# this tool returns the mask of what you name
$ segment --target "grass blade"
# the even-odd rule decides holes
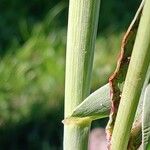
[[[71,116],[72,117],[90,117],[92,121],[93,120],[102,118],[107,117],[109,116],[111,104],[110,101],[110,89],[109,84],[107,84],[105,85],[94,92],[89,96],[78,106],[76,108],[73,112]]]
[[[121,150],[126,150],[127,148],[128,143],[131,129],[135,115],[141,91],[142,91],[142,87],[146,76],[146,74],[150,60],[150,54],[149,56],[150,48],[150,27],[149,29],[150,21],[150,1],[146,0],[138,30],[137,35],[132,54],[126,79],[122,94],[118,112],[112,137],[111,145],[111,149],[114,150],[118,150],[123,149]]]
[[[92,121],[93,120],[94,120],[107,117],[109,116],[111,107],[110,89],[110,86],[108,82],[107,84],[101,87],[92,93],[80,104],[75,108],[70,117],[67,118],[74,117],[82,118],[85,117],[90,117]],[[141,119],[142,110],[143,106],[144,96],[145,90],[149,82],[150,78],[150,64],[148,69],[146,77],[142,91],[140,98],[140,103],[139,101],[138,108],[136,113],[135,122],[135,124],[137,124],[136,122],[139,122],[139,121],[139,117]],[[135,125],[134,124],[133,129],[134,131],[134,127],[137,128],[136,125]],[[138,123],[138,127],[139,125],[139,123]]]
[[[116,117],[117,114],[120,101],[123,87],[125,79],[127,72],[130,59],[137,32],[138,27],[144,2],[143,4],[143,1],[140,6],[135,15],[135,16],[130,25],[122,40],[121,47],[121,49],[117,63],[116,69],[109,79],[109,83],[111,88],[111,104],[111,112],[109,116],[109,121],[106,128],[107,136],[107,140],[110,142]]]

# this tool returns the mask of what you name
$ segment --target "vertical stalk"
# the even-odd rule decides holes
[[[146,0],[141,19],[134,46],[131,58],[131,60],[127,74],[123,91],[116,120],[112,137],[111,146],[111,150],[126,150],[132,125],[135,115],[136,110],[141,92],[142,88],[146,75],[146,71],[147,71],[150,60],[150,0]]]
[[[69,116],[76,106],[82,102],[89,94],[90,88],[90,84],[92,68],[94,51],[95,42],[97,30],[100,0],[70,0],[69,11],[68,33],[67,40],[66,68],[65,89],[65,118]],[[88,134],[90,126],[90,120],[86,119],[75,119],[66,123],[64,120],[64,150],[87,150]]]

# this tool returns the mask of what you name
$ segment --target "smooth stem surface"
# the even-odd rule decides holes
[[[70,0],[69,11],[68,33],[67,38],[67,46],[66,63],[66,67],[65,90],[65,118],[71,115],[72,112],[75,108],[78,105],[89,95],[90,89],[91,72],[92,72],[93,59],[95,43],[98,21],[99,8],[100,4],[100,0]],[[69,123],[70,124],[64,122],[65,127],[64,128],[64,150],[87,150],[88,134],[90,126],[90,119],[85,125],[84,120],[81,124],[77,124],[73,122]]]
[[[142,88],[143,85],[150,60],[150,0],[146,0],[141,19],[137,35],[132,54],[131,59],[131,63],[130,61],[129,67],[122,94],[118,112],[116,120],[112,137],[111,146],[111,150],[127,150],[128,140],[129,142],[129,137],[131,129],[138,103]]]

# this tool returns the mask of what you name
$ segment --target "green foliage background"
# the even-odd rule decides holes
[[[66,35],[68,7],[68,1],[64,0],[1,0],[0,3],[0,52],[1,56],[0,65],[0,149],[5,150],[26,150],[30,149],[43,150],[53,149],[51,150],[61,149],[62,145],[62,140],[63,126],[61,122],[63,118],[64,81],[65,58]],[[103,84],[107,82],[109,76],[114,68],[118,53],[121,39],[125,30],[132,19],[140,1],[136,0],[131,1],[129,0],[106,0],[102,2],[100,14],[100,19],[98,33],[98,37],[96,43],[96,49],[94,61],[94,68],[92,82],[92,91],[99,87]]]

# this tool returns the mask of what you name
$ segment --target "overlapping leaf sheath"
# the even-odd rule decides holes
[[[123,86],[125,79],[128,67],[130,60],[131,55],[135,39],[139,22],[140,19],[144,1],[143,0],[134,18],[129,27],[122,40],[121,46],[121,50],[118,58],[117,65],[117,66],[114,72],[109,79],[110,88],[111,102],[111,112],[109,117],[109,121],[106,128],[107,136],[108,141],[110,141],[116,117],[120,100],[122,92]]]
[[[142,138],[142,142],[143,146],[142,144],[143,150],[149,149],[147,150],[149,150],[150,146],[150,84],[149,84],[146,89],[144,96],[144,103],[143,107],[142,122],[142,136],[143,140]]]

